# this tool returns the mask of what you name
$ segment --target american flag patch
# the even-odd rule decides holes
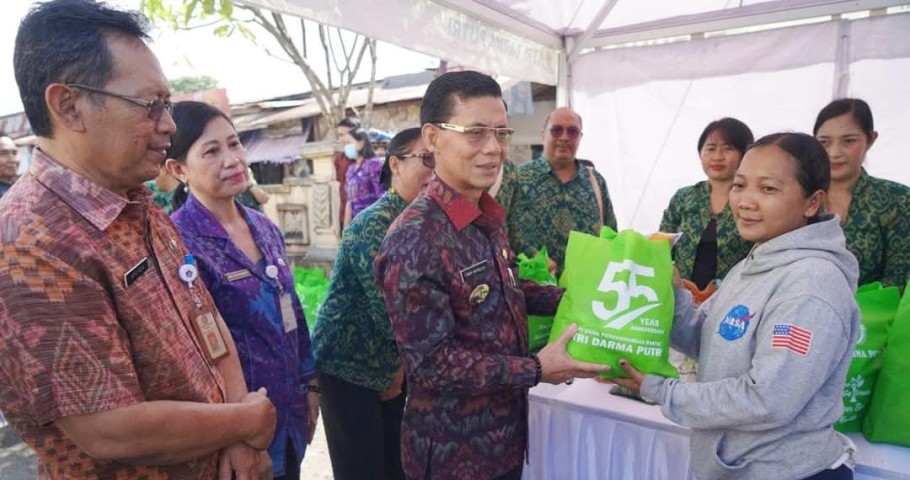
[[[809,352],[813,335],[811,331],[791,324],[777,324],[773,326],[772,341],[772,347],[787,349],[805,357]]]

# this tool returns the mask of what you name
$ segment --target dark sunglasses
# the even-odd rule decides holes
[[[564,131],[570,139],[577,139],[581,133],[581,129],[577,127],[572,126],[564,128],[563,126],[558,125],[550,127],[549,131],[551,135],[556,138],[562,137]]]
[[[435,167],[435,158],[433,153],[427,152],[422,152],[418,153],[415,153],[396,155],[395,156],[400,159],[403,160],[414,157],[419,157],[425,167],[432,169]]]
[[[80,84],[67,84],[68,87],[75,88],[98,94],[114,97],[148,109],[148,117],[153,120],[158,121],[165,111],[172,115],[174,103],[168,100],[158,99],[152,100],[148,100],[124,95]]]

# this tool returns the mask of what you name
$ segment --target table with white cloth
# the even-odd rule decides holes
[[[578,380],[572,385],[541,385],[530,390],[529,426],[530,430],[528,462],[524,469],[523,480],[681,480],[694,478],[689,467],[689,429],[667,420],[660,411],[660,407],[610,394],[611,385],[601,384],[591,380]],[[850,438],[858,445],[855,480],[883,479],[910,480],[910,448],[868,442],[859,434],[851,434]]]

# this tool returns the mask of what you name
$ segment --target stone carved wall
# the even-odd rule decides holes
[[[282,185],[261,185],[270,194],[270,200],[264,207],[265,214],[276,223],[282,230],[289,256],[294,264],[308,266],[319,266],[330,270],[339,243],[338,224],[340,203],[339,184],[335,179],[332,161],[334,154],[333,145],[325,141],[303,145],[301,156],[313,160],[313,174],[305,178],[286,177]]]

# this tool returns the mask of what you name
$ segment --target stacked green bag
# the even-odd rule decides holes
[[[295,282],[295,289],[303,307],[309,331],[313,333],[318,311],[328,292],[329,282],[321,268],[311,268],[295,267],[293,271]]]
[[[535,256],[528,258],[524,253],[518,254],[519,279],[529,280],[541,285],[557,285],[557,279],[549,270],[548,266],[549,260],[546,247],[544,245]],[[529,334],[528,338],[531,354],[535,353],[546,345],[550,335],[554,316],[544,316],[528,315]]]
[[[568,353],[577,360],[607,365],[613,368],[603,376],[609,378],[626,376],[617,362],[624,357],[642,372],[678,378],[677,369],[668,361],[670,332],[672,325],[674,306],[670,244],[665,240],[650,240],[630,229],[618,233],[605,226],[598,237],[574,231],[570,233],[565,259],[565,268],[558,284],[566,289],[554,319],[550,341],[554,341],[567,326],[573,323],[578,324],[578,332],[567,346]]]
[[[860,311],[861,324],[859,336],[846,379],[843,397],[844,413],[842,417],[833,427],[840,432],[857,432],[861,430],[875,384],[882,366],[882,354],[887,344],[889,331],[900,301],[900,293],[897,287],[883,288],[879,281],[861,287],[857,290],[855,298]]]
[[[888,343],[882,359],[882,368],[875,386],[869,408],[863,424],[863,434],[869,440],[875,442],[883,442],[910,447],[910,383],[907,372],[910,371],[910,283],[908,283],[894,319],[889,335]]]

